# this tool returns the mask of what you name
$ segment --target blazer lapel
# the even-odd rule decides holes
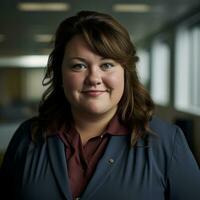
[[[48,148],[49,153],[50,161],[54,175],[55,175],[58,185],[60,188],[63,194],[67,200],[72,200],[72,196],[71,194],[68,176],[67,170],[67,166],[65,152],[64,144],[62,143],[58,137],[54,136],[53,137],[49,137],[47,140]]]
[[[103,156],[99,162],[96,168],[96,170],[87,187],[81,198],[82,199],[92,199],[93,194],[98,190],[98,188],[102,186],[105,182],[107,177],[112,171],[112,170],[117,163],[125,149],[128,146],[127,141],[128,136],[112,136],[109,142],[105,152]]]

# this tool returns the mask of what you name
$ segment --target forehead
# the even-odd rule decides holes
[[[66,44],[65,49],[65,53],[68,55],[70,55],[74,53],[82,52],[84,50],[92,51],[90,47],[87,43],[83,36],[81,35],[77,35],[73,36],[71,40]]]
[[[91,59],[95,58],[102,59],[102,56],[92,50],[91,48],[82,35],[75,35],[66,45],[65,49],[64,58],[68,58],[79,57],[90,59],[91,57]]]

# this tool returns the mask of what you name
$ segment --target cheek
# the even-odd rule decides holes
[[[122,72],[123,73],[111,74],[107,77],[107,78],[106,82],[113,91],[114,93],[120,96],[122,96],[124,89],[124,73]]]
[[[64,73],[62,77],[63,81],[63,86],[65,90],[66,91],[72,92],[70,91],[74,90],[79,89],[81,85],[82,81],[82,79],[78,76],[74,74],[70,74],[66,73],[65,75]]]

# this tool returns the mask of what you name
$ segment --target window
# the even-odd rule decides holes
[[[170,53],[169,46],[164,42],[160,40],[156,40],[153,42],[152,49],[152,69],[151,88],[151,93],[152,97],[156,104],[160,105],[165,106],[169,103],[170,93]]]
[[[138,52],[139,60],[137,68],[138,70],[138,75],[140,80],[143,85],[147,86],[149,81],[150,75],[150,67],[149,52],[143,49],[139,49]]]
[[[200,115],[200,58],[200,26],[193,26],[192,28],[182,27],[178,29],[176,37],[176,46],[175,69],[175,106],[177,110],[183,111],[190,112],[194,114]]]

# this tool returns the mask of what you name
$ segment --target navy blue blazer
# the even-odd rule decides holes
[[[81,200],[155,200],[200,200],[200,171],[196,162],[188,146],[183,134],[179,128],[164,122],[159,119],[154,117],[150,124],[151,128],[158,136],[150,136],[145,139],[140,139],[134,147],[130,147],[129,142],[129,136],[112,136],[110,140],[103,156],[99,161],[95,171],[85,191],[80,197]],[[8,147],[1,170],[1,192],[1,196],[5,195],[5,199],[19,200],[72,200],[72,196],[70,190],[65,151],[65,147],[61,140],[56,135],[49,137],[45,140],[41,138],[37,143],[32,143],[30,135],[30,129],[31,119],[22,124],[15,133]]]

